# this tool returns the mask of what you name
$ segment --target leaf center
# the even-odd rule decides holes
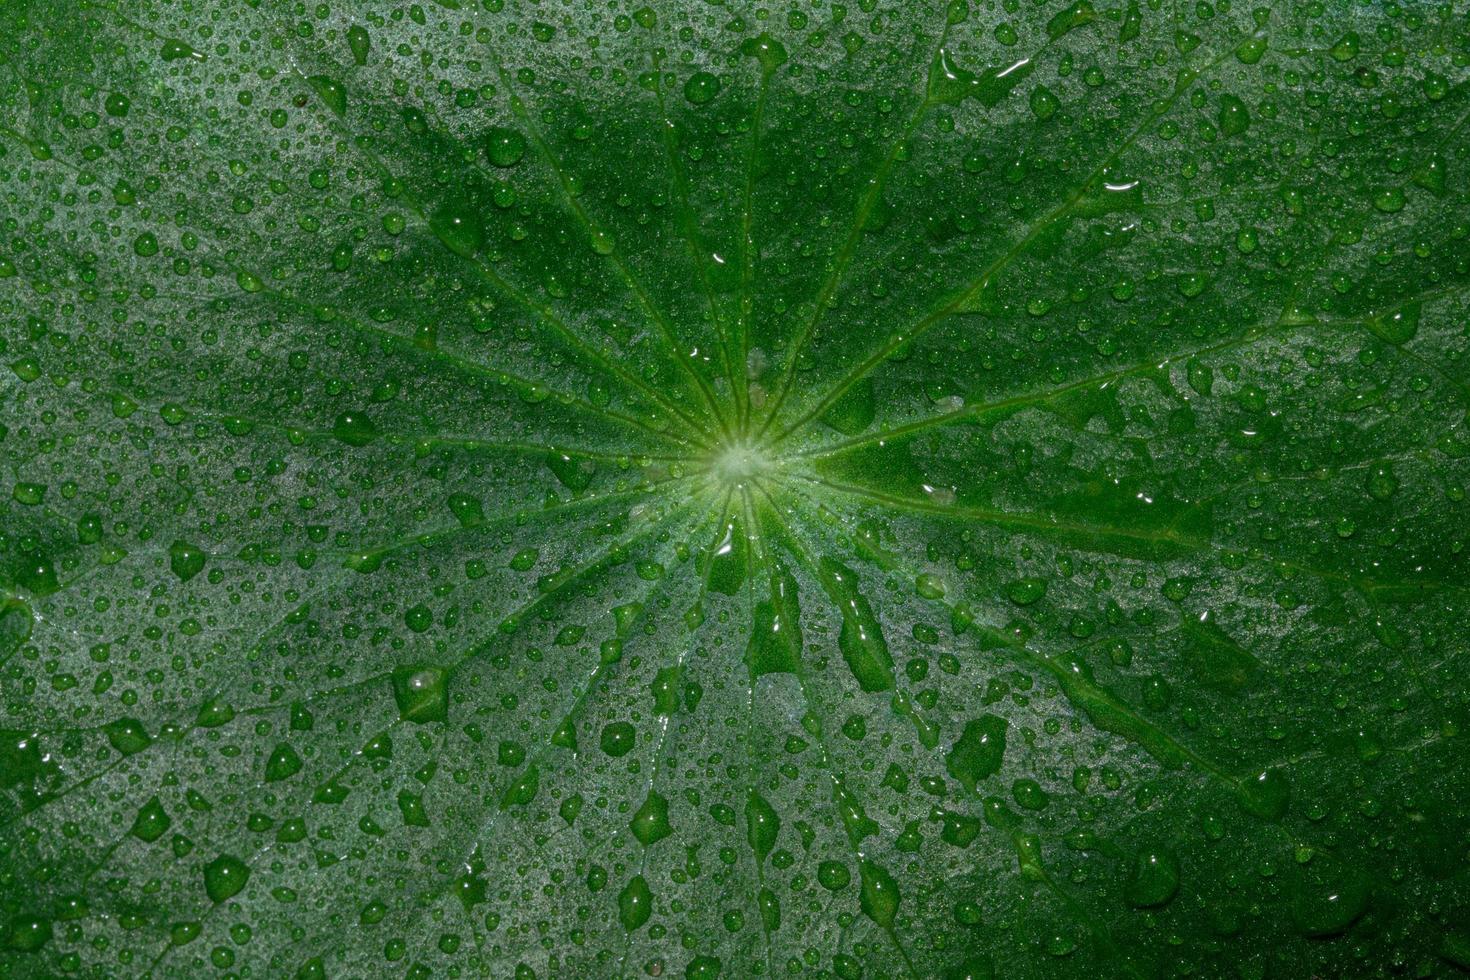
[[[711,463],[711,472],[719,483],[728,487],[740,487],[764,474],[768,474],[774,467],[775,461],[761,444],[743,440],[725,443],[714,451]]]

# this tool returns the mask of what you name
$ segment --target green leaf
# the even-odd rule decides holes
[[[1470,16],[1461,4],[952,2],[567,4],[456,0],[411,4],[17,0],[0,6],[0,600],[0,973],[7,976],[1142,977],[1453,976],[1470,967],[1470,785],[1462,748],[1470,679],[1470,374]]]

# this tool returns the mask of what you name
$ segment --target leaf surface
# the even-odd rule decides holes
[[[0,693],[0,972],[16,976],[753,976],[920,977],[1452,975],[1469,967],[1466,764],[1470,291],[1470,22],[1462,5],[1057,3],[587,4],[451,0],[409,5],[21,1],[0,11]]]

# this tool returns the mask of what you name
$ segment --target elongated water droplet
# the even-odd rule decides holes
[[[618,895],[619,921],[628,932],[633,932],[642,927],[651,917],[652,894],[647,882],[642,874],[636,874],[627,884]]]
[[[779,833],[781,822],[779,816],[767,800],[753,789],[748,795],[745,813],[747,825],[747,835],[750,845],[756,854],[758,863],[764,862],[774,846]]]
[[[371,40],[368,31],[360,25],[353,25],[348,31],[347,36],[349,47],[355,63],[360,66],[366,64],[371,45]]]
[[[340,117],[344,116],[347,108],[347,96],[345,87],[338,81],[325,75],[315,75],[309,77],[307,81],[320,99],[336,116]]]
[[[842,618],[838,642],[843,657],[862,690],[870,692],[890,690],[894,687],[893,663],[879,623],[866,598],[859,590],[856,574],[831,557],[824,557],[819,564],[822,581],[831,599],[838,605]]]
[[[206,56],[195,49],[184,41],[175,39],[168,39],[163,42],[160,54],[163,60],[170,61],[185,59],[204,60]]]
[[[886,869],[871,860],[865,859],[859,863],[861,886],[859,903],[861,911],[881,927],[887,929],[893,928],[901,897],[896,881]]]

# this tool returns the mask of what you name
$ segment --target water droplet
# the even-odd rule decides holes
[[[60,589],[60,583],[56,567],[48,557],[31,555],[24,557],[16,573],[16,579],[21,586],[37,596],[42,597],[53,594]]]
[[[433,618],[431,610],[425,604],[417,604],[405,610],[404,617],[405,626],[413,633],[422,633],[426,631],[432,626]]]
[[[781,923],[781,909],[779,897],[768,887],[761,887],[757,894],[757,903],[763,926],[767,932],[773,933],[779,930]]]
[[[748,545],[746,535],[739,520],[731,519],[726,522],[720,539],[714,546],[703,553],[708,564],[707,571],[710,591],[732,596],[739,594],[745,581],[748,567]]]
[[[763,863],[775,845],[779,832],[781,822],[778,814],[765,798],[752,789],[748,796],[745,810],[748,840],[757,857],[758,863]]]
[[[504,168],[514,167],[523,158],[526,148],[526,138],[517,130],[504,126],[494,126],[485,135],[485,145],[487,157],[490,163],[497,167]]]
[[[449,250],[464,258],[472,258],[479,250],[482,244],[483,234],[479,219],[473,212],[462,206],[447,206],[435,214],[429,221],[430,229]]]
[[[172,825],[172,821],[156,795],[139,809],[129,833],[141,840],[150,843],[160,838]]]
[[[683,95],[688,102],[695,105],[702,105],[710,102],[717,96],[721,88],[721,84],[718,77],[708,72],[700,71],[691,76],[685,83],[683,87]]]
[[[1028,778],[1016,779],[1012,784],[1012,795],[1018,805],[1027,810],[1038,811],[1045,809],[1049,803],[1049,796],[1036,780]]]
[[[851,877],[850,871],[846,864],[833,860],[824,860],[818,864],[817,877],[818,883],[824,888],[830,891],[838,891],[846,887],[850,883]]]
[[[788,54],[783,44],[765,32],[753,38],[749,38],[742,42],[740,49],[742,55],[755,58],[760,62],[763,72],[770,73],[788,60]]]
[[[974,793],[977,783],[1000,770],[1005,753],[1007,724],[1004,718],[987,714],[968,722],[959,738],[946,756],[946,768],[950,775],[959,781],[970,792]]]
[[[1167,850],[1153,849],[1143,851],[1136,856],[1130,877],[1123,893],[1128,904],[1136,908],[1158,907],[1168,903],[1178,891],[1180,873],[1177,858]]]
[[[1390,464],[1386,463],[1381,463],[1370,468],[1366,484],[1366,490],[1373,499],[1381,501],[1387,501],[1395,495],[1399,487],[1399,483]]]
[[[633,932],[642,927],[651,917],[652,893],[643,875],[637,873],[618,894],[619,921],[628,932]]]
[[[422,724],[429,722],[447,720],[448,675],[445,670],[435,667],[403,667],[393,671],[392,680],[395,700],[402,719]]]
[[[1016,580],[1009,583],[1004,587],[1006,597],[1015,604],[1022,606],[1029,606],[1040,600],[1047,592],[1047,580],[1033,577]]]
[[[594,252],[600,255],[610,255],[615,249],[615,241],[610,235],[603,231],[597,230],[592,233],[590,240],[591,247]]]
[[[451,493],[448,499],[447,504],[451,512],[462,527],[469,527],[482,523],[484,519],[483,505],[480,499],[463,492]]]
[[[620,721],[607,724],[602,730],[599,739],[600,747],[605,754],[617,758],[628,754],[634,747],[636,743],[636,731],[633,725],[627,722]]]
[[[1091,3],[1086,0],[1077,0],[1072,4],[1055,14],[1047,23],[1046,30],[1049,38],[1056,40],[1068,33],[1093,21],[1097,15]]]
[[[35,952],[45,946],[53,936],[52,924],[50,920],[31,914],[19,914],[11,921],[8,929],[7,944],[9,948],[22,952]]]
[[[1436,196],[1442,196],[1446,190],[1447,168],[1445,160],[1442,155],[1437,153],[1430,156],[1414,173],[1412,178],[1415,185],[1429,191]]]
[[[858,579],[852,571],[831,557],[822,557],[819,568],[822,582],[831,599],[839,608],[842,618],[838,644],[845,661],[862,690],[869,692],[891,690],[894,686],[893,663],[879,623],[866,598],[858,589]]]
[[[662,669],[657,673],[650,686],[654,704],[654,713],[663,716],[673,715],[679,708],[679,686],[683,669],[678,666],[671,666]]]
[[[324,75],[312,75],[307,80],[311,87],[324,104],[338,117],[344,116],[347,108],[347,96],[345,87],[338,81]]]
[[[206,55],[198,51],[182,40],[168,39],[163,42],[160,53],[163,60],[170,61],[185,59],[204,60]]]
[[[574,492],[579,492],[588,488],[596,472],[596,465],[592,460],[578,459],[563,453],[553,452],[547,456],[547,464],[556,478],[561,484]]]
[[[1373,206],[1378,210],[1385,213],[1396,213],[1404,208],[1406,200],[1403,190],[1397,187],[1379,189],[1373,196]]]
[[[1326,937],[1343,933],[1366,912],[1373,895],[1372,881],[1365,872],[1327,854],[1316,854],[1310,862],[1296,871],[1296,880],[1289,895],[1291,920],[1299,933],[1310,937]]]
[[[1349,31],[1340,38],[1329,50],[1330,55],[1339,62],[1345,62],[1356,58],[1361,48],[1361,37],[1355,32]]]
[[[237,894],[244,888],[250,876],[250,870],[239,858],[226,854],[218,857],[204,868],[204,882],[207,895],[216,904],[223,902]]]
[[[685,969],[685,980],[715,980],[720,976],[723,964],[721,960],[717,957],[706,955],[695,955]]]
[[[535,799],[539,790],[539,766],[531,765],[519,778],[506,789],[501,801],[502,808],[528,805]]]
[[[630,828],[635,838],[646,848],[672,834],[673,830],[668,818],[668,800],[656,791],[650,791],[644,802],[635,813],[630,824]]]
[[[1032,91],[1029,100],[1030,109],[1037,120],[1046,120],[1056,114],[1060,107],[1060,101],[1053,91],[1045,85],[1038,84]]]
[[[1227,137],[1233,137],[1245,132],[1249,128],[1251,120],[1249,112],[1244,102],[1234,95],[1224,95],[1220,101],[1220,107],[1217,119],[1222,134]]]
[[[333,428],[333,435],[340,441],[350,446],[357,447],[365,446],[376,440],[378,433],[375,424],[362,412],[349,412],[338,415]]]
[[[140,720],[129,718],[122,718],[107,724],[104,729],[107,738],[112,747],[124,755],[131,755],[146,749],[153,741]]]
[[[169,547],[169,564],[171,572],[182,581],[188,581],[202,571],[206,563],[206,555],[204,551],[184,541],[176,540]]]
[[[1367,325],[1370,331],[1384,341],[1397,345],[1406,343],[1417,335],[1422,306],[1417,301],[1394,311],[1367,319]]]
[[[1268,38],[1264,36],[1255,36],[1241,42],[1235,49],[1236,58],[1243,64],[1253,65],[1259,62],[1264,55],[1268,47]]]
[[[1276,769],[1267,769],[1253,777],[1240,781],[1240,798],[1242,807],[1249,813],[1262,819],[1277,820],[1285,814],[1290,800],[1290,785],[1284,773]]]
[[[354,25],[347,31],[347,38],[350,50],[355,63],[360,66],[365,65],[370,51],[371,39],[367,30],[360,25]]]
[[[854,847],[860,847],[865,838],[879,832],[880,828],[876,822],[869,818],[858,799],[841,784],[838,780],[834,783],[833,796],[833,803]]]
[[[859,862],[861,885],[859,903],[862,912],[884,929],[892,929],[901,897],[896,881],[886,869],[871,860],[864,859]]]
[[[215,728],[226,724],[235,717],[235,709],[229,704],[216,699],[211,699],[201,706],[195,721],[196,726],[204,728]]]
[[[266,782],[274,782],[286,779],[296,774],[302,769],[303,763],[299,755],[293,747],[285,743],[281,743],[274,749],[266,763],[264,778]]]

